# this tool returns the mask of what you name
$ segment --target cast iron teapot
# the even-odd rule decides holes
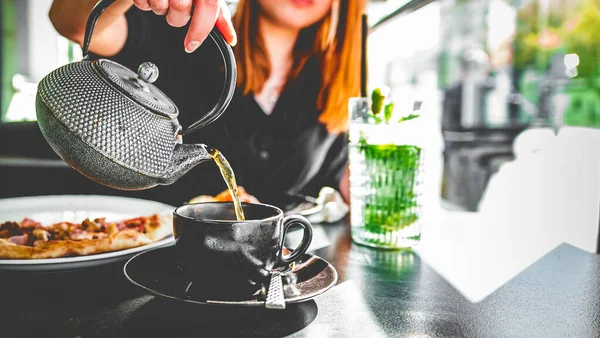
[[[215,121],[224,111],[232,99],[236,82],[236,64],[232,50],[216,28],[209,34],[222,54],[225,72],[225,84],[216,106],[199,120],[184,130],[177,121],[178,108],[165,94],[152,84],[158,77],[158,68],[149,62],[141,64],[137,74],[117,63],[105,59],[91,60],[88,50],[95,25],[99,17],[115,0],[105,0],[97,3],[88,19],[83,47],[84,60],[63,66],[53,71],[39,83],[36,101],[36,113],[41,132],[55,152],[72,167],[92,180],[116,189],[129,190],[147,189],[158,185],[171,184],[199,163],[212,159],[204,144],[182,144],[182,136],[199,129]]]

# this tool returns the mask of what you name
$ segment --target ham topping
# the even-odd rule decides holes
[[[17,245],[24,245],[27,243],[28,239],[28,234],[24,234],[20,236],[13,236],[8,239],[11,242]]]
[[[44,227],[42,225],[42,224],[33,220],[25,217],[21,223],[21,227],[24,228],[30,228],[35,229]]]
[[[141,218],[137,218],[124,221],[120,222],[117,226],[119,230],[122,230],[126,228],[129,229],[134,229],[141,232],[144,232],[145,228],[145,224],[148,220],[144,218],[139,217]]]

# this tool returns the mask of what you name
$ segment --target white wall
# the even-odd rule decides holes
[[[66,46],[53,27],[48,17],[48,13],[52,0],[24,0],[28,2],[27,13],[28,37],[27,35],[28,54],[23,57],[28,58],[28,74],[25,74],[30,81],[36,83],[50,72],[66,62]],[[59,54],[59,47],[61,41],[63,50]]]
[[[410,14],[397,17],[378,27],[369,35],[368,44],[368,85],[369,91],[376,87],[387,86],[391,88],[390,98],[395,102],[395,111],[407,116],[412,110],[413,103],[417,100],[423,101],[420,120],[415,126],[419,129],[419,133],[424,136],[426,150],[425,173],[426,197],[424,202],[424,208],[438,208],[440,204],[440,192],[443,162],[442,154],[443,148],[443,141],[441,133],[441,96],[437,88],[437,64],[440,35],[441,9],[438,3],[434,2]]]

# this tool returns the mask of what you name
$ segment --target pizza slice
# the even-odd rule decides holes
[[[232,202],[232,198],[230,193],[228,189],[227,189],[215,196],[205,195],[201,195],[193,198],[187,203],[194,204],[192,203],[213,202]],[[238,186],[238,195],[241,202],[252,203],[259,203],[258,199],[252,195],[249,194],[242,186]]]
[[[33,220],[26,218],[20,222],[6,222],[0,225],[0,259],[40,259],[89,255],[126,249],[148,244],[161,240],[172,233],[171,216],[155,214],[148,217],[144,216],[116,222],[108,222],[104,217],[92,220],[87,219],[80,223],[61,222],[47,226]]]

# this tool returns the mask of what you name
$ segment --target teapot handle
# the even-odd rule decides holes
[[[183,131],[182,136],[195,131],[213,122],[221,116],[231,101],[236,87],[236,78],[237,72],[235,59],[232,48],[226,41],[218,29],[215,26],[210,33],[210,36],[218,48],[223,58],[225,78],[224,87],[216,104],[209,112],[200,119],[192,124]],[[117,0],[100,0],[95,6],[89,16],[86,26],[83,47],[83,56],[88,59],[88,52],[94,28],[101,14],[112,4]]]

